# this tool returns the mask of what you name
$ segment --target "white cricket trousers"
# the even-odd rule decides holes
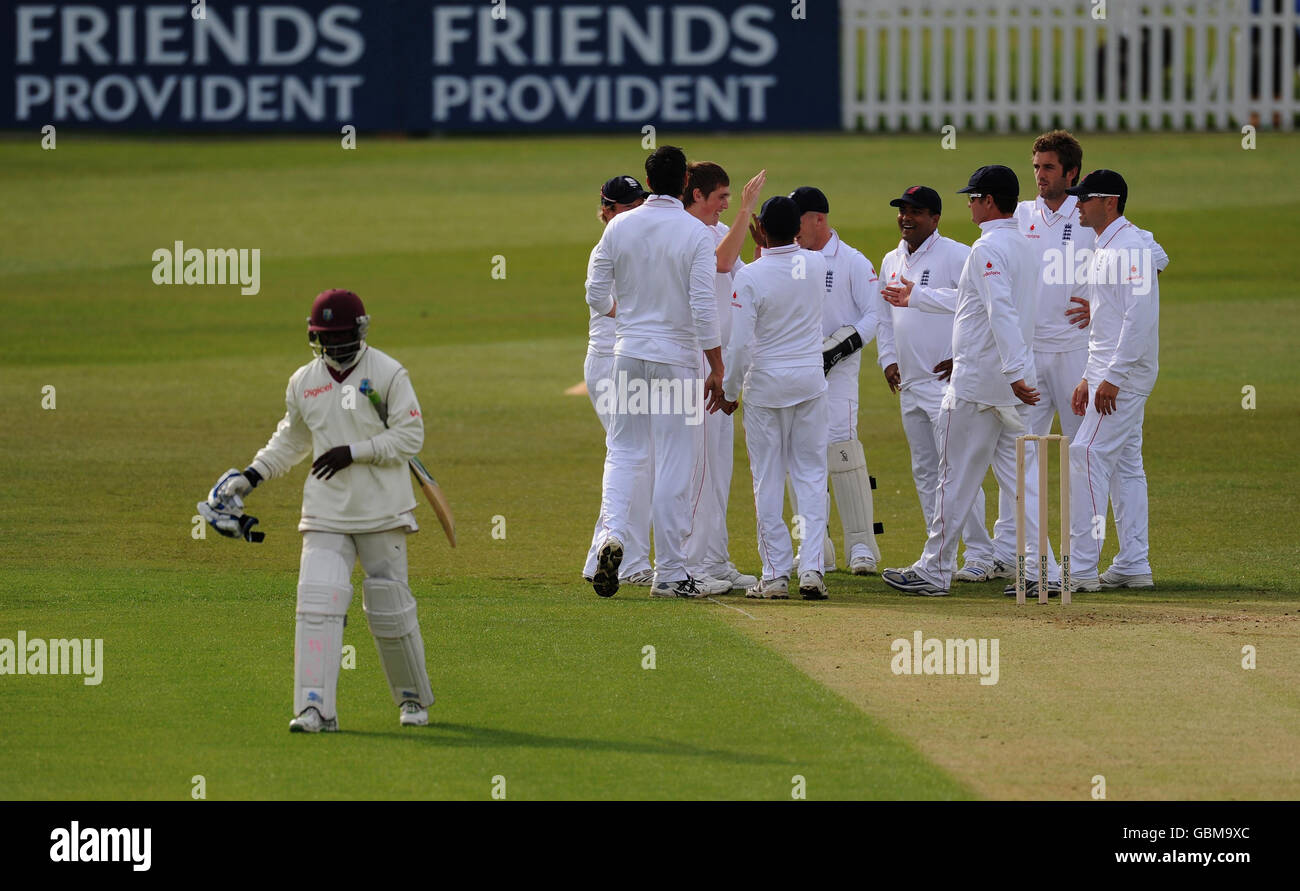
[[[1089,387],[1088,408],[1070,448],[1071,482],[1071,573],[1080,577],[1098,576],[1108,497],[1114,509],[1119,546],[1112,568],[1126,574],[1148,574],[1152,572],[1149,560],[1147,485],[1142,459],[1142,433],[1146,396],[1121,391],[1117,397],[1115,412],[1103,416],[1095,409],[1095,387]]]
[[[627,405],[617,405],[610,420],[601,510],[610,533],[626,544],[632,534],[632,509],[638,486],[643,486],[648,467],[653,486],[652,513],[656,582],[677,582],[689,576],[685,549],[691,521],[690,487],[702,430],[685,411],[649,412],[649,406],[630,398]],[[630,387],[653,388],[657,380],[661,389],[677,379],[680,390],[697,387],[697,370],[693,367],[679,366],[616,355],[612,372],[614,380],[624,374]]]
[[[687,549],[687,560],[692,575],[712,575],[725,569],[730,562],[728,529],[726,522],[734,459],[734,417],[720,412],[705,414],[702,426],[702,446],[698,452],[695,476],[691,484],[692,516]]]
[[[934,515],[922,555],[912,568],[926,580],[946,590],[950,588],[955,570],[961,524],[970,513],[978,491],[991,464],[997,484],[1004,490],[1014,493],[1016,484],[1015,439],[1024,431],[1006,427],[994,408],[960,399],[950,392],[943,398],[938,421],[940,463]],[[1031,506],[1027,498],[1026,531],[1028,565],[1037,566],[1037,519],[1036,500]],[[1020,404],[1012,408],[1024,424],[1028,406]],[[1048,578],[1059,578],[1059,567],[1052,563]]]
[[[748,456],[752,472],[757,521],[758,548],[765,579],[791,578],[794,559],[792,540],[783,518],[786,475],[790,477],[803,523],[804,539],[801,543],[798,572],[823,571],[822,544],[828,516],[827,467],[827,395],[824,391],[816,397],[789,407],[773,408],[746,403],[744,407],[744,427]]]
[[[938,426],[946,383],[937,380],[917,383],[899,393],[902,425],[910,447],[913,476],[927,531],[934,517],[940,458],[940,441]],[[972,506],[961,527],[961,537],[966,546],[965,557],[967,562],[976,561],[992,565],[994,548],[986,527],[986,509],[983,488],[977,488]]]
[[[624,556],[619,575],[624,577],[650,568],[650,531],[652,478],[648,464],[641,482],[635,486],[631,498],[628,537],[623,539]],[[607,397],[600,400],[599,395],[613,386],[613,356],[599,356],[589,352],[584,363],[584,376],[589,397],[607,437],[613,412],[613,401]],[[598,550],[609,533],[603,510],[598,516],[583,571],[584,578],[592,578],[596,572]],[[606,468],[609,459],[606,453]]]
[[[1034,352],[1039,403],[1028,407],[1028,433],[1050,434],[1053,418],[1059,414],[1062,434],[1073,441],[1082,418],[1072,413],[1072,393],[1083,378],[1087,362],[1088,350],[1084,348],[1063,352]],[[997,559],[1014,567],[1015,547],[1015,491],[999,489],[999,512],[994,531],[994,550]],[[1027,509],[1037,506],[1037,449],[1030,444],[1026,447],[1025,472],[1028,479],[1026,494]],[[1050,540],[1053,532],[1049,532],[1049,555],[1055,568],[1055,555]],[[1052,461],[1056,461],[1054,449]],[[1054,567],[1052,578],[1056,578]]]

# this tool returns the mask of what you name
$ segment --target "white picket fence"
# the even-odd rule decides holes
[[[1261,13],[1252,12],[1251,0],[984,0],[841,0],[843,127],[850,130],[936,130],[948,123],[962,129],[1005,131],[1041,130],[1059,126],[1082,130],[1237,129],[1246,124],[1292,130],[1298,115],[1296,37],[1300,19],[1294,0],[1260,0]]]

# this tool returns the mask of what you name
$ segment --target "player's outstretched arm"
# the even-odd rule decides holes
[[[746,224],[757,208],[761,190],[766,178],[765,168],[749,181],[743,189],[741,203],[735,222],[716,249],[717,269],[718,273],[727,273],[731,272],[739,256],[744,244],[746,231]]]

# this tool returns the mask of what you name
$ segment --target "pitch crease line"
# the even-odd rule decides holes
[[[717,600],[714,597],[710,596],[705,599],[711,602],[739,612],[753,620],[758,621],[758,619],[744,610]]]

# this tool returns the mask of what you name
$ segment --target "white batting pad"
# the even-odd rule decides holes
[[[298,592],[295,652],[294,713],[299,714],[310,705],[316,708],[324,719],[336,718],[336,694],[340,668],[344,618],[353,593],[351,589],[318,584],[305,583],[299,585]]]
[[[363,581],[363,605],[390,688],[395,703],[413,699],[426,708],[435,702],[427,672],[423,642],[417,619],[417,605],[406,584],[393,579],[374,577]]]

